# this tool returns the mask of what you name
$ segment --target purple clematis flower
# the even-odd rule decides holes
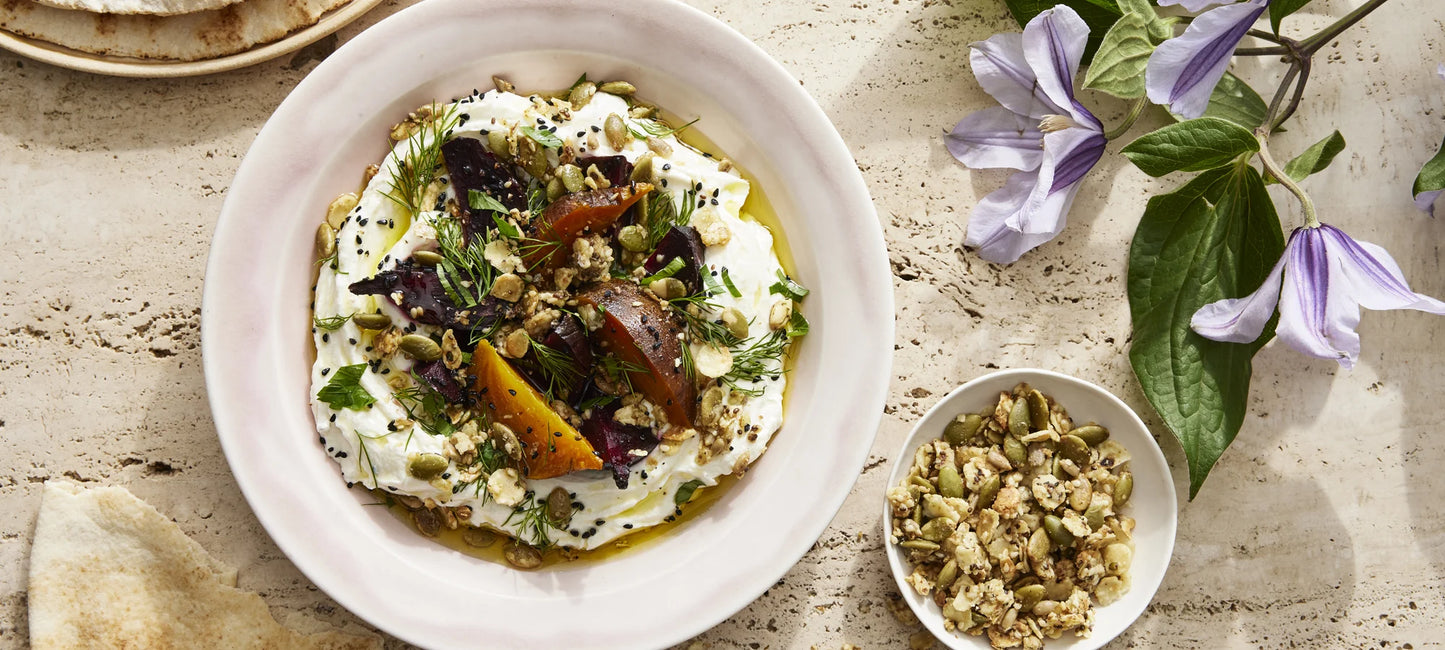
[[[1445,190],[1433,190],[1419,193],[1414,196],[1415,205],[1419,209],[1433,216],[1436,201]],[[1445,63],[1438,64],[1437,71],[1437,75],[1443,80],[1445,80]]]
[[[1333,360],[1348,370],[1358,358],[1360,345],[1355,329],[1360,321],[1360,307],[1376,310],[1409,309],[1445,315],[1445,302],[1411,291],[1394,259],[1382,248],[1370,243],[1356,241],[1332,225],[1323,224],[1297,228],[1290,237],[1282,257],[1257,291],[1243,298],[1223,300],[1203,306],[1192,316],[1191,328],[1200,335],[1213,340],[1241,343],[1256,340],[1279,305],[1278,335],[1289,346],[1306,355]]]
[[[1203,116],[1211,94],[1226,70],[1238,43],[1267,8],[1269,0],[1248,0],[1244,2],[1216,7],[1197,16],[1181,35],[1162,42],[1150,57],[1146,69],[1146,87],[1148,99],[1156,104],[1167,105],[1173,113],[1191,119]],[[1160,6],[1181,4],[1191,11],[1198,11],[1213,4],[1219,4],[1219,0],[1160,0]]]
[[[1089,33],[1089,28],[1074,10],[1061,5],[1040,13],[1025,26],[1022,34],[1000,34],[973,45],[969,60],[980,85],[1002,105],[973,113],[960,121],[946,138],[947,149],[969,168],[1007,168],[1020,170],[1009,178],[1004,187],[989,194],[973,210],[964,245],[976,248],[980,257],[995,263],[1013,263],[1024,253],[1054,238],[1064,227],[1065,217],[1078,190],[1080,181],[1102,156],[1107,141],[1100,121],[1074,98],[1074,81]]]

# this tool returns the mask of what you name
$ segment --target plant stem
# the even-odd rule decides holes
[[[1307,56],[1297,61],[1299,76],[1290,102],[1279,116],[1269,123],[1269,130],[1272,132],[1285,122],[1299,107],[1311,68],[1311,58]]]
[[[1306,55],[1310,55],[1322,48],[1332,40],[1376,9],[1383,5],[1388,0],[1370,0],[1314,35],[1307,38],[1300,43],[1300,48]]]
[[[1304,214],[1307,227],[1316,227],[1320,225],[1312,199],[1303,190],[1273,159],[1269,151],[1268,144],[1269,133],[1263,126],[1255,132],[1261,148],[1258,153],[1265,171],[1289,191],[1300,201]]]
[[[1301,70],[1300,62],[1296,61],[1291,64],[1279,86],[1270,104],[1265,118],[1262,123],[1263,127],[1267,127],[1266,134],[1278,126],[1276,119],[1286,94]],[[1302,93],[1302,86],[1297,89],[1297,93]]]
[[[1141,114],[1143,109],[1148,103],[1145,97],[1136,98],[1130,108],[1129,112],[1122,123],[1113,129],[1108,131],[1103,135],[1109,140],[1114,140],[1126,133],[1134,124]]]

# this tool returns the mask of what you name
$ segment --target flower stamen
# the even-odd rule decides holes
[[[1050,114],[1044,115],[1040,122],[1039,130],[1046,134],[1061,131],[1070,128],[1080,127],[1078,123],[1068,116]]]

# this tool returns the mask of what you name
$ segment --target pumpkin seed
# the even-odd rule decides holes
[[[950,559],[941,570],[936,580],[936,588],[940,590],[945,590],[954,583],[957,577],[957,564],[954,559]]]
[[[433,267],[438,265],[445,259],[442,255],[434,251],[426,250],[417,250],[412,253],[411,258],[416,262],[424,266],[429,266]]]
[[[506,132],[499,130],[491,130],[487,135],[488,146],[492,153],[497,156],[505,159],[510,158],[510,149]]]
[[[1091,530],[1098,530],[1104,523],[1105,518],[1104,513],[1104,506],[1101,504],[1091,504],[1086,510],[1084,514],[1084,518]]]
[[[621,96],[630,96],[636,92],[636,87],[629,82],[617,80],[619,81],[610,81],[602,84],[596,89],[606,93]]]
[[[625,147],[631,138],[631,135],[622,118],[615,113],[611,113],[606,118],[604,124],[604,133],[609,143],[613,149],[620,150]]]
[[[553,177],[546,186],[546,193],[549,201],[554,201],[567,193],[564,182],[559,177]]]
[[[557,175],[561,180],[566,189],[570,193],[579,192],[584,188],[583,173],[581,169],[575,165],[571,164],[561,165],[557,170]]]
[[[1078,427],[1068,432],[1069,435],[1075,436],[1081,439],[1091,447],[1096,446],[1109,438],[1110,434],[1107,428],[1095,424],[1091,424]]]
[[[1001,481],[999,475],[995,474],[985,480],[980,486],[977,492],[978,498],[977,506],[980,510],[991,506],[996,498],[1001,486]]]
[[[918,476],[914,476],[909,480],[916,486],[924,489],[925,493],[932,493],[935,491],[934,486],[931,482],[924,478]]]
[[[1050,473],[1056,478],[1063,480],[1070,478],[1068,473],[1061,463],[1061,457],[1056,453],[1051,460]]]
[[[359,199],[355,193],[345,193],[338,196],[328,205],[326,222],[334,229],[340,229],[344,223],[349,212],[358,205]]]
[[[1069,434],[1062,437],[1058,443],[1057,448],[1058,453],[1069,460],[1073,461],[1080,468],[1087,466],[1090,459],[1090,450],[1088,444],[1077,436]]]
[[[1114,486],[1113,499],[1115,505],[1121,507],[1127,504],[1132,494],[1133,484],[1132,473],[1128,472],[1124,472],[1120,477]]]
[[[491,78],[494,84],[494,87],[497,91],[506,93],[514,91],[514,86],[510,82],[503,78],[495,75]]]
[[[913,539],[904,541],[899,543],[900,547],[916,550],[931,551],[936,551],[941,548],[939,544],[923,539]]]
[[[1050,514],[1045,516],[1043,520],[1043,528],[1051,541],[1056,545],[1060,547],[1069,547],[1073,545],[1074,541],[1074,535],[1064,526],[1062,521],[1059,517]]]
[[[1022,467],[1027,459],[1027,449],[1025,445],[1015,437],[1009,436],[1003,440],[1004,451],[1005,457],[1012,463],[1014,467]]]
[[[542,557],[540,552],[530,546],[515,541],[506,547],[504,551],[504,557],[510,565],[524,569],[531,569],[542,565]]]
[[[642,226],[634,224],[623,227],[619,232],[618,237],[619,241],[626,250],[633,252],[645,252],[647,249],[647,236],[646,229]]]
[[[1050,416],[1050,411],[1047,399],[1041,392],[1031,388],[1025,396],[1029,409],[1030,424],[1033,431],[1044,430],[1048,428]]]
[[[448,460],[439,454],[424,453],[416,455],[409,459],[407,470],[410,475],[420,480],[429,481],[437,477],[448,468]]]
[[[414,359],[421,361],[431,361],[440,358],[441,354],[440,346],[430,338],[424,335],[416,334],[409,334],[402,337],[398,345],[400,350]]]
[[[324,260],[331,257],[336,251],[336,231],[327,223],[323,222],[318,227],[315,238],[315,250],[318,258]]]
[[[474,527],[469,527],[464,529],[461,536],[464,543],[470,546],[480,548],[489,547],[497,541],[498,535],[490,529]]]
[[[434,510],[426,509],[419,509],[411,513],[412,519],[415,526],[422,535],[429,537],[436,537],[439,533],[442,527],[442,522],[440,517]]]
[[[650,182],[652,178],[653,172],[652,159],[656,155],[649,151],[642,154],[634,163],[633,170],[630,176],[630,180],[637,182]]]
[[[938,478],[938,492],[942,497],[962,498],[964,495],[964,486],[962,478],[956,468],[952,464],[943,466],[939,471]]]
[[[544,147],[531,138],[519,138],[519,155],[524,169],[535,178],[541,178],[547,173],[548,161]]]
[[[1015,599],[1021,606],[1024,610],[1031,610],[1033,606],[1042,600],[1046,594],[1045,588],[1039,584],[1034,584],[1022,587],[1015,591]]]
[[[1028,557],[1030,561],[1030,565],[1035,571],[1047,561],[1051,549],[1049,536],[1042,527],[1035,530],[1029,539],[1026,551]]]
[[[977,627],[982,626],[988,623],[989,619],[976,611],[970,610],[970,619],[972,623],[972,627]]]
[[[567,489],[557,485],[547,497],[547,516],[555,528],[564,528],[571,519],[573,514],[573,508],[570,494]]]
[[[589,82],[584,82],[572,88],[568,96],[568,100],[574,109],[579,109],[585,106],[592,98],[598,89],[595,83]]]
[[[384,314],[376,313],[360,313],[352,316],[351,321],[361,328],[369,330],[378,331],[386,328],[391,325],[391,321],[390,317]]]
[[[961,445],[972,439],[983,425],[983,418],[977,414],[969,414],[956,417],[945,426],[943,436],[946,441],[953,445]]]
[[[929,541],[939,543],[949,538],[954,532],[957,527],[957,522],[951,518],[945,517],[939,517],[929,521],[921,527],[920,533],[923,538]]]
[[[666,158],[672,157],[673,150],[670,144],[660,138],[654,137],[648,137],[647,140],[648,147],[659,156]]]
[[[1008,426],[1010,435],[1018,438],[1022,438],[1030,433],[1029,406],[1026,400],[1015,400],[1009,413],[1008,420]]]
[[[745,315],[739,310],[733,307],[729,307],[722,312],[720,319],[734,337],[740,340],[747,339],[749,332],[749,324]]]

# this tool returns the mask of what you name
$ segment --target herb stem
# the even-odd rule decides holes
[[[1320,226],[1312,199],[1303,190],[1274,160],[1271,155],[1268,146],[1269,132],[1262,127],[1255,133],[1260,145],[1259,156],[1263,167],[1268,174],[1274,178],[1300,201],[1304,214],[1307,227],[1315,228]]]
[[[1125,117],[1123,122],[1113,129],[1108,131],[1103,135],[1109,140],[1113,140],[1125,134],[1135,123],[1142,113],[1143,109],[1148,103],[1146,97],[1140,97],[1133,102],[1128,113]]]

